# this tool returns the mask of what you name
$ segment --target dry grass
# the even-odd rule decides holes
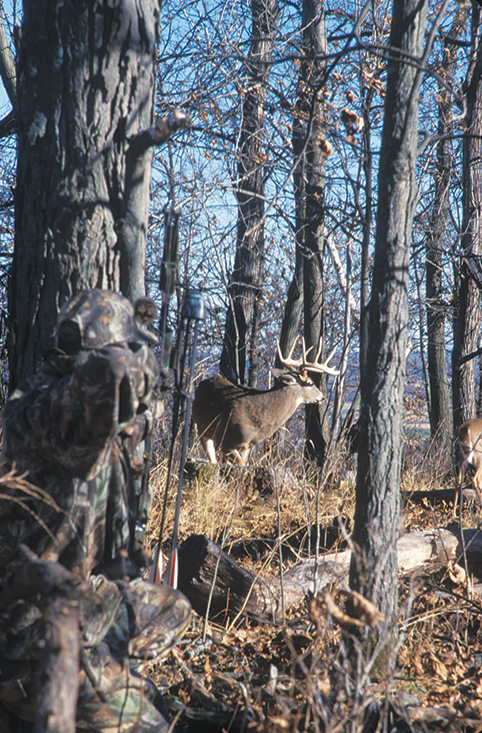
[[[235,626],[206,624],[194,614],[192,626],[181,646],[167,661],[151,666],[151,675],[175,704],[213,711],[217,705],[232,712],[231,725],[201,729],[180,720],[179,730],[247,730],[265,733],[288,731],[420,731],[482,731],[482,605],[466,597],[466,585],[446,571],[400,583],[400,621],[401,641],[395,678],[374,680],[367,675],[352,675],[347,660],[348,636],[325,614],[313,619],[308,602],[289,612],[285,629],[268,624],[260,626],[241,618]],[[339,456],[328,479],[320,486],[303,472],[301,465],[292,461],[281,465],[295,478],[280,485],[280,515],[275,494],[265,496],[245,488],[242,471],[217,471],[207,466],[184,481],[179,536],[180,542],[192,534],[203,534],[217,542],[222,542],[229,553],[260,539],[277,541],[281,532],[285,566],[307,559],[307,530],[318,522],[326,531],[322,542],[332,540],[340,517],[350,529],[354,508],[353,464],[348,456]],[[417,435],[406,442],[401,490],[409,492],[454,487],[449,455],[442,466],[441,457],[424,439]],[[452,502],[409,504],[403,512],[404,531],[445,527],[454,523]],[[152,544],[156,542],[166,478],[166,465],[160,464],[153,473],[155,496],[147,536]],[[272,573],[279,573],[279,555],[273,551],[261,557],[247,554],[241,561],[254,573],[269,565]],[[477,527],[482,518],[480,508],[465,506],[461,520],[464,527]],[[172,482],[165,526],[171,531],[178,476]],[[165,549],[169,548],[169,532],[165,533]]]
[[[350,526],[354,511],[354,485],[343,476],[333,475],[318,487],[303,474],[299,467],[289,468],[291,480],[279,486],[280,516],[275,493],[265,497],[246,485],[246,470],[231,467],[216,468],[209,464],[197,463],[194,476],[184,478],[182,490],[182,501],[179,524],[179,542],[194,534],[201,534],[218,543],[222,537],[225,542],[248,541],[252,539],[269,538],[277,539],[280,521],[282,536],[286,539],[318,521],[324,527],[333,525],[340,516],[346,525]],[[146,536],[149,549],[157,542],[166,489],[167,463],[161,463],[152,471],[151,480],[154,495]],[[165,525],[169,531],[173,524],[179,477],[177,473],[171,480],[168,495]],[[171,536],[166,532],[162,542],[168,549]]]

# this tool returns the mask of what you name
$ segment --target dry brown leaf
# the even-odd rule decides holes
[[[457,585],[461,586],[465,586],[467,577],[465,569],[456,563],[452,561],[448,567],[448,574],[451,581]]]
[[[350,602],[353,615],[351,616],[341,609],[335,602],[332,595],[328,592],[325,592],[324,597],[325,604],[334,621],[344,628],[352,626],[360,627],[368,625],[373,627],[379,622],[384,620],[384,615],[369,601],[360,594],[354,591],[340,591],[339,596]]]
[[[372,627],[385,620],[384,614],[380,612],[378,608],[374,604],[359,593],[355,591],[341,591],[340,595],[350,602],[350,603],[354,617],[361,620],[363,624]]]
[[[449,677],[449,673],[447,668],[445,664],[443,664],[430,649],[429,653],[429,657],[432,663],[433,669],[436,675],[440,677],[442,680],[447,681]]]
[[[365,625],[362,621],[351,617],[342,610],[335,602],[333,597],[329,592],[325,592],[324,596],[324,600],[327,612],[331,615],[334,621],[343,628],[347,628],[355,626],[360,627]]]
[[[260,722],[252,722],[248,724],[248,730],[254,733],[276,733],[281,730],[283,731],[289,729],[291,726],[289,719],[281,716],[270,716],[270,719]]]
[[[324,158],[326,158],[333,154],[333,147],[330,142],[320,136],[316,138],[316,144],[320,149]]]
[[[212,679],[212,669],[209,660],[209,658],[206,658],[204,666],[205,676],[205,682],[208,686]]]
[[[352,110],[347,108],[343,108],[340,113],[341,119],[345,126],[351,128],[351,132],[358,132],[362,130],[364,126],[364,121],[362,117]]]
[[[411,665],[412,667],[419,676],[424,676],[425,672],[420,656],[419,652],[416,652],[413,656],[411,661]]]

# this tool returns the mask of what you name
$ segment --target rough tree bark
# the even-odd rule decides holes
[[[323,0],[304,0],[302,15],[302,52],[297,93],[293,116],[293,150],[295,165],[293,173],[296,219],[296,242],[303,264],[303,289],[304,335],[307,347],[317,348],[319,340],[323,335],[324,318],[323,313],[324,302],[323,283],[325,171],[325,160],[322,92],[326,70],[326,33]],[[322,465],[328,440],[328,429],[323,402],[321,409],[318,404],[305,405],[305,454],[308,459]],[[313,379],[322,392],[326,392],[326,379],[321,374]]]
[[[17,85],[18,158],[16,200],[16,237],[9,292],[10,331],[9,348],[11,387],[38,368],[43,351],[52,345],[52,329],[59,307],[80,289],[94,287],[123,289],[129,297],[144,294],[144,253],[139,250],[140,261],[129,284],[121,276],[125,254],[116,229],[123,220],[126,155],[130,139],[140,131],[152,126],[155,85],[155,53],[159,8],[158,0],[147,0],[141,4],[129,0],[83,3],[40,0],[25,0]],[[145,163],[148,170],[142,180],[145,223],[146,228],[151,156],[147,154]]]
[[[260,309],[254,306],[261,296],[263,276],[264,238],[264,198],[263,135],[267,89],[277,20],[279,12],[278,0],[251,0],[252,20],[251,45],[247,62],[247,87],[243,104],[238,161],[238,179],[237,188],[238,214],[235,262],[228,290],[229,299],[223,348],[220,361],[220,370],[225,377],[236,383],[244,383],[248,344],[251,335],[259,332]],[[257,354],[251,349],[250,360],[257,361]],[[251,370],[251,379],[255,378],[256,370],[255,366]],[[258,321],[253,323],[254,316]]]
[[[288,354],[300,331],[300,327],[303,311],[303,259],[300,248],[297,243],[295,254],[295,267],[293,276],[288,291],[279,338],[280,348],[283,355]],[[277,368],[281,366],[281,362],[277,356],[276,363]]]
[[[0,75],[7,95],[12,106],[15,106],[16,102],[16,73],[15,62],[10,48],[3,18],[0,18]]]
[[[361,422],[356,490],[356,505],[353,538],[360,551],[351,560],[350,585],[373,602],[385,614],[385,621],[376,632],[370,632],[365,650],[370,653],[377,640],[389,652],[396,635],[398,606],[397,589],[397,542],[400,513],[400,476],[402,441],[402,402],[405,378],[408,319],[408,272],[413,215],[416,195],[415,167],[417,150],[418,116],[418,91],[421,73],[408,59],[422,56],[427,2],[417,0],[406,0],[394,3],[389,44],[391,50],[387,68],[387,87],[378,186],[378,203],[374,266],[369,318],[369,348],[366,368],[361,381]],[[387,663],[392,665],[394,660],[388,654]]]
[[[452,174],[452,151],[450,133],[453,127],[453,96],[441,82],[439,86],[438,121],[438,133],[440,138],[437,144],[437,154],[435,168],[435,188],[434,201],[427,241],[426,266],[427,332],[428,348],[427,352],[430,394],[429,414],[432,437],[436,450],[449,450],[452,438],[450,394],[447,369],[447,356],[445,344],[445,327],[446,313],[442,280],[444,253],[446,249],[447,226],[450,213],[449,191]],[[460,5],[451,28],[445,39],[441,71],[444,79],[454,75],[458,46],[457,41],[464,26],[468,15],[468,6]]]
[[[475,361],[471,359],[462,364],[459,363],[462,358],[477,349],[480,324],[480,288],[482,284],[482,271],[480,263],[482,224],[482,48],[480,8],[474,3],[472,7],[473,16],[472,23],[473,55],[466,81],[466,130],[463,145],[463,224],[461,246],[461,260],[457,287],[454,300],[454,342],[452,354],[452,385],[453,419],[455,432],[464,421],[476,414]]]
[[[359,350],[360,372],[361,376],[366,368],[368,349],[369,311],[370,271],[370,246],[372,222],[372,216],[373,196],[372,191],[373,155],[371,149],[371,127],[370,120],[371,106],[374,94],[373,89],[367,89],[363,103],[363,116],[364,122],[362,139],[363,168],[365,176],[365,207],[362,228],[363,233],[361,253],[360,296],[360,346]]]

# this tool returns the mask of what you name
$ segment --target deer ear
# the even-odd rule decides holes
[[[271,367],[270,368],[271,372],[274,378],[276,379],[280,379],[283,375],[287,374],[286,370],[281,368]]]
[[[281,370],[277,370],[279,371],[279,375],[275,375],[276,382],[279,384],[286,384],[284,385],[296,384],[297,382],[295,375],[289,372]]]

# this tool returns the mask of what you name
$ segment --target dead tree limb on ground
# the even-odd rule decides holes
[[[257,577],[234,562],[220,547],[203,535],[192,535],[179,547],[179,588],[189,599],[194,609],[201,615],[205,615],[211,593],[210,618],[242,613],[259,620],[271,620],[278,621],[281,614],[281,583],[279,578]],[[417,531],[402,536],[398,541],[398,566],[400,575],[405,576],[417,572],[433,572],[455,560],[458,543],[456,536],[446,529],[434,531]],[[331,583],[346,587],[351,555],[351,550],[321,556],[317,569],[314,562],[303,563],[295,566],[284,573],[283,578],[285,608],[301,603],[307,596],[318,592]]]

